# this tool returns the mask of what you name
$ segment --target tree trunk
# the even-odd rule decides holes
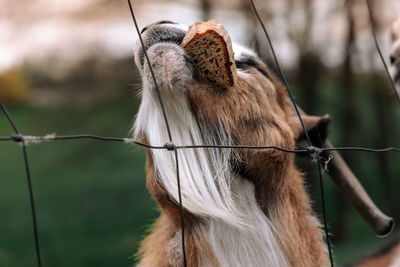
[[[200,2],[201,6],[202,18],[203,21],[206,21],[210,19],[211,11],[211,0],[201,0]]]
[[[352,64],[352,55],[354,51],[355,31],[355,22],[353,14],[353,8],[354,0],[346,0],[345,8],[348,25],[345,50],[345,56],[343,66],[342,78],[343,100],[342,129],[342,146],[353,146],[355,141],[354,134],[354,123],[356,120],[356,110],[354,90],[354,76],[351,64]],[[343,197],[342,195],[337,194],[336,196],[338,205],[336,215],[335,229],[334,234],[335,240],[339,240],[344,238],[348,231],[349,210],[347,201]],[[343,153],[343,157],[350,167],[355,165],[355,159]]]
[[[388,93],[387,86],[381,86],[388,84],[388,81],[384,79],[378,74],[373,78],[373,99],[377,121],[377,130],[379,134],[377,143],[378,147],[389,147],[388,141],[390,137],[390,128],[389,123],[392,119],[388,110],[387,97],[385,97]],[[383,187],[385,199],[385,205],[388,209],[388,213],[396,219],[394,220],[398,220],[396,203],[393,198],[392,189],[391,191],[392,183],[391,174],[388,159],[388,154],[384,153],[380,153],[377,155],[381,176],[381,182],[383,183]],[[373,13],[372,22],[375,26],[375,30],[379,31],[379,22]],[[379,3],[378,1],[371,1],[371,7],[374,11]],[[371,63],[377,54],[375,48],[372,54]]]

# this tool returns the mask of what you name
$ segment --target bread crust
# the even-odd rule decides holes
[[[190,26],[183,40],[181,45],[190,59],[192,60],[196,70],[201,69],[204,65],[208,65],[213,68],[217,69],[216,72],[208,73],[200,70],[199,76],[209,81],[217,83],[219,86],[230,87],[236,83],[237,79],[237,73],[231,39],[227,31],[221,23],[215,20],[210,20],[206,22],[198,22]],[[210,40],[211,45],[207,47],[201,47],[195,44],[197,40]],[[216,51],[212,51],[212,47],[216,47]],[[222,62],[216,61],[222,58]],[[210,57],[215,60],[211,61]],[[211,52],[211,56],[207,54]],[[209,60],[206,63],[205,60]]]

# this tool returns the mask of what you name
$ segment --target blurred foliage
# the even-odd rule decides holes
[[[60,141],[29,146],[28,151],[35,197],[41,253],[44,266],[132,266],[134,253],[148,225],[152,223],[158,212],[145,187],[144,151],[140,148],[122,143],[80,140],[76,141]],[[20,146],[13,143],[2,143],[1,144],[0,163],[0,215],[0,266],[36,266],[30,207],[25,174]],[[34,108],[30,106],[11,107],[9,110],[22,133],[41,135],[48,133],[67,134],[90,133],[108,136],[127,136],[139,101],[132,96],[88,108],[81,106],[69,106],[53,108]],[[0,135],[10,135],[12,130],[1,115],[0,118]]]
[[[11,69],[4,72],[0,74],[0,99],[6,103],[13,104],[17,104],[25,102],[28,100],[29,93],[29,89],[28,82],[26,78],[21,70],[14,68],[16,69]]]
[[[400,147],[400,124],[400,108],[391,90],[389,82],[383,73],[377,74],[354,74],[354,99],[350,111],[354,117],[351,133],[355,137],[351,146],[378,148],[391,146]],[[394,228],[396,232],[387,238],[377,238],[328,176],[324,174],[323,182],[325,190],[327,218],[333,246],[333,252],[336,263],[342,265],[357,261],[364,255],[377,250],[399,234],[398,227]],[[400,217],[400,195],[396,193],[400,183],[398,179],[400,171],[400,154],[395,152],[381,153],[372,153],[348,151],[340,152],[346,159],[350,167],[359,180],[378,207],[398,221]],[[347,136],[343,136],[344,126],[344,118],[349,115],[344,112],[344,100],[345,94],[341,80],[340,71],[333,71],[317,79],[317,85],[318,89],[315,93],[313,107],[313,114],[322,115],[329,113],[334,118],[329,126],[328,138],[334,145],[339,147],[343,145]],[[306,176],[310,186],[309,190],[316,212],[322,215],[321,204],[321,198],[318,179],[318,174],[315,164],[308,159],[298,159],[297,161],[302,170],[306,171]],[[291,81],[296,97],[296,102],[303,107],[307,106],[308,95],[300,89],[300,85],[292,76]],[[344,220],[345,224],[344,235],[340,237],[336,234],[340,225]],[[386,117],[386,124],[382,125],[381,111]],[[381,126],[387,127],[387,132],[383,135]],[[340,201],[344,201],[345,209],[341,206]],[[376,103],[383,103],[383,108]]]
[[[110,99],[132,92],[132,86],[127,85],[136,85],[140,82],[136,68],[135,69],[132,57],[120,58],[113,58],[102,50],[98,49],[75,64],[67,68],[64,66],[62,60],[55,58],[46,63],[35,65],[28,63],[24,64],[24,70],[29,81],[32,87],[32,93],[29,102],[44,106],[66,104],[70,103],[86,105],[90,105],[108,101]],[[52,66],[51,70],[48,66]]]
[[[74,140],[37,144],[28,147],[37,212],[40,244],[44,266],[100,266],[132,266],[134,254],[148,227],[160,213],[146,190],[144,166],[145,155],[143,150],[127,144],[89,140]],[[381,65],[370,68],[368,73],[358,68],[366,62],[371,65],[376,54],[374,49],[359,51],[345,32],[338,42],[330,44],[343,52],[332,65],[327,64],[328,46],[310,42],[314,34],[321,35],[318,31],[310,31],[313,24],[322,22],[312,20],[313,2],[307,0],[296,2],[307,19],[300,23],[297,16],[293,16],[293,0],[265,4],[263,8],[264,16],[269,25],[275,20],[284,22],[289,40],[299,57],[288,69],[284,66],[297,103],[308,113],[316,115],[331,114],[333,118],[329,128],[329,139],[338,147],[351,141],[349,145],[376,148],[390,146],[400,147],[400,111],[385,75],[376,71],[381,69]],[[26,62],[23,67],[0,74],[0,98],[8,104],[20,104],[28,101],[27,105],[10,105],[10,112],[21,132],[30,135],[90,133],[107,136],[127,136],[140,100],[134,96],[140,79],[131,57],[114,59],[97,46],[76,64],[67,67],[64,61],[50,57],[43,65]],[[35,260],[31,213],[21,150],[17,144],[3,141],[0,145],[0,244],[0,266],[35,266]],[[376,250],[391,239],[377,239],[328,177],[324,174],[327,216],[333,243],[334,260],[339,264],[354,262],[367,252]],[[400,185],[400,154],[391,152],[385,153],[346,152],[342,153],[376,204],[390,215],[400,220],[400,195],[396,192]],[[315,163],[306,157],[296,161],[306,174],[307,184],[316,212],[321,215],[321,202]],[[270,60],[264,36],[260,32],[250,8],[241,7],[248,17],[246,33],[266,62]],[[365,32],[366,12],[359,13],[358,5],[349,10],[346,0],[339,9],[332,1],[337,16],[352,9],[357,22],[363,22]],[[203,0],[201,4],[204,19],[212,15],[214,2]],[[0,136],[9,136],[13,131],[0,113]],[[287,11],[281,14],[272,8],[278,3],[286,5]],[[333,17],[322,18],[331,22],[331,30],[339,27]],[[270,27],[277,30],[284,35],[285,27]],[[347,55],[348,69],[343,66]],[[332,39],[320,38],[329,43]],[[344,22],[343,32],[348,31]],[[103,5],[95,5],[108,11]]]
[[[134,254],[148,227],[159,213],[145,186],[144,151],[140,148],[120,143],[85,140],[64,140],[28,146],[37,212],[41,252],[45,266],[132,266]],[[31,135],[89,133],[107,136],[127,136],[140,100],[130,93],[95,105],[81,105],[71,104],[53,107],[11,106],[9,110],[21,132]],[[31,213],[21,150],[15,143],[2,142],[0,157],[0,213],[4,219],[0,220],[0,266],[34,266],[35,260]],[[333,236],[335,262],[342,264],[355,261],[368,251],[374,251],[380,246],[387,243],[389,239],[377,239],[353,208],[349,208],[348,235],[339,241]],[[372,77],[358,75],[354,110],[358,115],[357,146],[377,147],[379,140],[376,114],[373,109]],[[351,167],[378,205],[388,211],[378,158],[381,154],[357,152],[348,152],[358,161]],[[325,77],[318,82],[316,114],[330,113],[334,119],[330,126],[330,139],[340,147],[341,103],[340,85],[335,77]],[[337,197],[343,197],[325,174],[324,179],[329,226],[332,233],[341,217],[337,209]],[[400,146],[399,138],[400,130],[395,118],[400,118],[400,111],[391,95],[387,94],[387,104],[393,117],[391,138],[387,141],[392,145]],[[392,192],[398,188],[399,182],[396,178],[400,170],[398,154],[389,154]],[[303,159],[302,168],[314,178],[316,164],[308,159]],[[0,136],[10,135],[12,130],[4,118],[0,115]],[[316,210],[320,214],[320,196],[318,190],[311,192]],[[293,83],[296,99],[302,105],[305,100],[296,83]],[[394,194],[394,202],[400,203],[399,195]],[[382,79],[380,84],[384,85],[386,80]]]

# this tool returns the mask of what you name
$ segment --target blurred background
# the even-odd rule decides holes
[[[60,135],[87,133],[108,136],[127,137],[140,101],[137,95],[140,87],[140,78],[133,62],[133,47],[137,37],[126,0],[60,0],[12,1],[0,0],[0,99],[6,103],[21,132],[27,135],[42,135],[53,133]],[[322,115],[328,113],[333,116],[329,138],[336,146],[359,146],[375,148],[400,145],[400,108],[391,89],[374,46],[366,6],[363,0],[318,1],[310,0],[269,0],[256,2],[268,29],[297,101],[307,113]],[[124,144],[86,140],[73,141],[58,141],[28,146],[37,212],[40,244],[44,266],[132,266],[139,242],[159,213],[145,186],[144,149]],[[1,142],[0,150],[0,266],[36,266],[29,198],[21,150],[19,146],[10,142]],[[233,40],[254,48],[273,69],[265,38],[247,0],[138,1],[132,3],[141,28],[150,22],[167,19],[190,25],[196,21],[214,18],[225,24]],[[339,264],[354,262],[366,253],[386,244],[399,232],[385,239],[376,238],[359,216],[333,185],[328,176],[324,176],[328,221],[334,247],[335,261]],[[382,153],[348,152],[343,155],[370,195],[383,210],[400,221],[400,195],[397,191],[400,185],[400,155],[396,153]],[[390,26],[400,12],[400,2],[395,0],[371,0],[380,43],[385,57],[389,58]],[[320,213],[320,203],[315,165],[308,160],[298,159],[299,165],[307,174],[307,182],[316,212]],[[0,119],[0,136],[8,136],[13,132],[2,113]]]

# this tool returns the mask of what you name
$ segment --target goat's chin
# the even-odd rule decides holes
[[[185,53],[181,47],[172,43],[158,43],[148,48],[148,54],[152,67],[153,72],[160,90],[162,94],[174,93],[173,94],[185,92],[190,86],[190,84],[193,79],[193,66],[189,59],[185,55]],[[155,86],[149,65],[145,62],[143,69],[144,79],[146,79],[151,88],[155,89]]]

